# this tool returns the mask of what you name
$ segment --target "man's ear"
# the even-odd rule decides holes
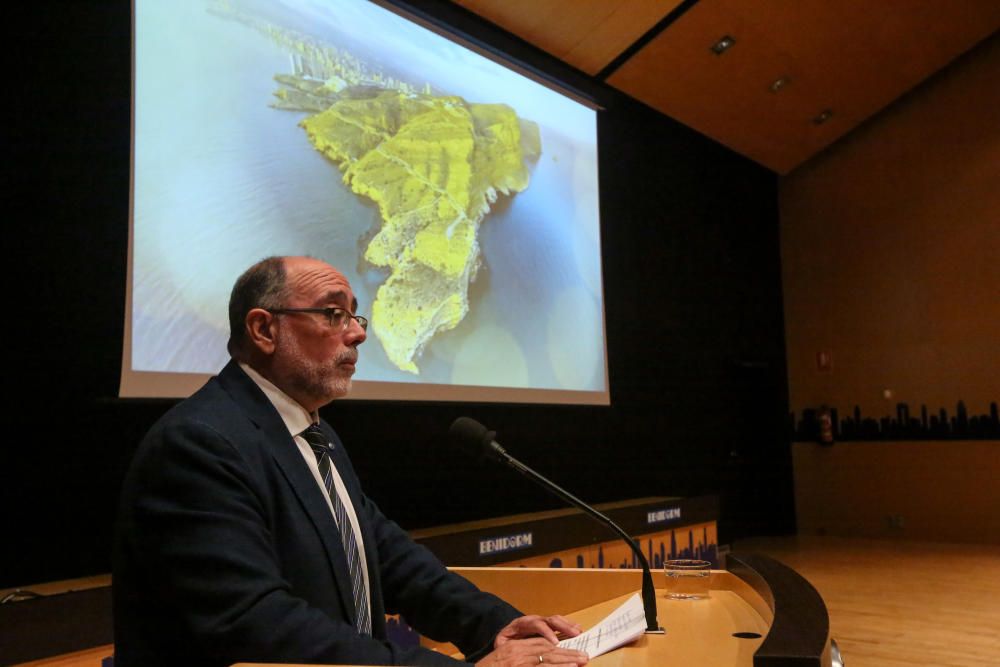
[[[277,325],[274,316],[266,310],[259,308],[249,310],[245,319],[246,335],[250,345],[266,355],[272,355],[276,346],[276,333]]]

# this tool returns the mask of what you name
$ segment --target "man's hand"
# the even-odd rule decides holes
[[[582,627],[559,615],[544,617],[533,615],[518,617],[498,633],[494,643],[494,650],[477,663],[477,667],[536,667],[541,664],[574,667],[585,665],[590,658],[583,652],[558,647],[559,636],[572,637],[580,634]]]
[[[558,632],[564,637],[571,637],[579,635],[582,630],[581,626],[559,615],[544,617],[533,615],[526,615],[515,619],[499,632],[495,640],[494,647],[499,648],[507,641],[535,637],[543,637],[553,644],[558,643],[559,639]]]
[[[586,664],[589,659],[585,653],[575,650],[559,648],[556,644],[542,637],[537,637],[526,639],[517,639],[507,636],[502,643],[498,636],[495,650],[476,663],[476,667],[537,667],[541,665],[559,667],[578,667]]]

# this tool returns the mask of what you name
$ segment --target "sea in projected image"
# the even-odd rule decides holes
[[[272,254],[311,254],[343,269],[354,287],[363,314],[381,313],[361,356],[356,379],[584,390],[604,390],[604,352],[594,112],[368,3],[152,2],[136,1],[132,366],[135,370],[213,374],[226,362],[227,295],[237,275],[254,261]],[[393,188],[412,193],[414,185],[400,186],[394,171],[402,162],[406,178],[424,178],[423,191],[459,200],[466,191],[434,183],[434,164],[411,145],[443,146],[433,159],[455,155],[465,139],[441,122],[427,132],[446,132],[440,142],[421,137],[416,124],[405,126],[376,150],[364,145],[342,123],[372,123],[373,97],[386,92],[377,102],[401,117],[414,99],[446,118],[457,95],[478,128],[489,127],[478,141],[511,164],[496,138],[512,127],[537,128],[538,155],[527,150],[505,173],[493,166],[487,175],[512,189],[471,222],[461,215],[441,229],[452,250],[464,224],[476,232],[468,237],[468,265],[462,268],[463,254],[451,252],[435,279],[448,290],[467,291],[467,313],[454,308],[454,327],[417,342],[392,337],[394,324],[418,312],[422,291],[407,284],[408,274],[394,276],[368,248],[375,230],[414,219],[418,213],[398,208]],[[429,232],[397,243],[403,268],[413,255],[434,257],[439,239]],[[396,46],[381,53],[342,37],[375,33],[378,44]],[[369,168],[345,184],[344,171],[356,163]],[[381,182],[377,170],[381,158],[388,166]],[[475,282],[461,280],[477,265]],[[372,197],[382,200],[388,222]]]

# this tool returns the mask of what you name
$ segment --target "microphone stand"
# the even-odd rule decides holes
[[[609,527],[621,537],[629,545],[641,564],[642,570],[642,598],[646,621],[646,633],[664,634],[664,629],[658,625],[655,592],[648,561],[633,538],[608,517],[567,491],[508,454],[499,444],[494,441],[488,445],[496,459],[507,465],[522,475],[534,481],[554,495],[573,506],[578,508],[603,525]],[[492,441],[492,433],[488,439]]]

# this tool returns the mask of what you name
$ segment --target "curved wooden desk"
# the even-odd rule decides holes
[[[618,665],[698,665],[704,667],[768,667],[795,665],[822,667],[831,665],[828,615],[818,592],[792,569],[766,556],[729,554],[726,570],[712,571],[710,598],[702,600],[670,600],[658,589],[657,611],[660,624],[667,632],[663,635],[645,635],[634,644],[599,657],[589,664],[599,667]],[[544,614],[561,613],[589,628],[640,588],[640,572],[633,570],[555,570],[547,569],[459,568],[455,569],[485,590],[497,593],[522,610]]]
[[[657,590],[658,620],[666,631],[663,635],[647,634],[630,645],[591,660],[592,667],[687,665],[702,667],[827,667],[831,665],[827,610],[816,590],[792,569],[764,556],[730,554],[726,562],[729,569],[712,571],[710,598],[699,600],[668,600],[663,590]],[[641,573],[637,570],[556,569],[529,568],[452,568],[484,590],[496,593],[523,611],[544,615],[562,614],[590,628],[641,587]],[[425,644],[449,654],[457,653],[451,644]],[[244,663],[237,667],[259,667]]]

